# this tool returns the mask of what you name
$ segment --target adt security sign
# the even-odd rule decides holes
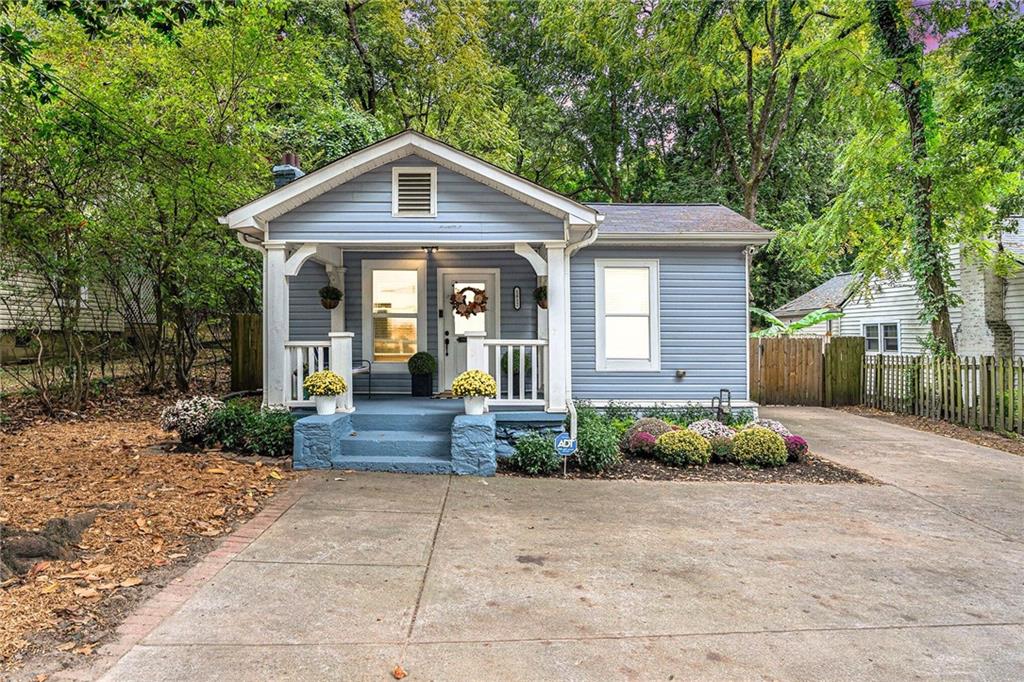
[[[576,453],[578,448],[576,439],[572,438],[570,434],[566,432],[564,432],[554,437],[554,444],[556,452],[563,457],[568,457]]]

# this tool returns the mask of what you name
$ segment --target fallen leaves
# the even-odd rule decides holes
[[[190,544],[202,537],[221,537],[237,523],[251,516],[289,475],[272,467],[234,461],[213,453],[165,454],[156,448],[168,435],[150,422],[79,421],[68,423],[40,423],[15,434],[0,434],[0,468],[5,474],[0,490],[0,511],[6,525],[15,520],[19,528],[41,528],[51,519],[95,509],[97,520],[85,531],[72,561],[39,561],[26,576],[5,581],[0,588],[0,664],[25,647],[32,633],[56,627],[62,638],[73,637],[79,627],[95,627],[106,619],[103,607],[109,596],[145,584],[145,572],[191,555]],[[81,642],[65,643],[69,652]]]
[[[392,677],[397,680],[400,680],[407,677],[407,673],[401,665],[396,665],[391,672]]]

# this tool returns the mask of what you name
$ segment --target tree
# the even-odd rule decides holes
[[[783,336],[792,336],[808,328],[827,321],[842,318],[845,313],[824,308],[809,313],[800,319],[791,323],[785,323],[768,311],[752,306],[751,313],[768,321],[771,326],[767,328],[751,333],[752,338],[767,338]]]

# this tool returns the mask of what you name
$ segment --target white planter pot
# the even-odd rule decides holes
[[[484,412],[486,398],[482,396],[469,396],[464,398],[465,413],[468,415],[482,415]]]
[[[325,416],[335,414],[337,407],[337,400],[338,396],[334,395],[330,395],[328,396],[313,396],[316,408],[316,410],[318,415]]]

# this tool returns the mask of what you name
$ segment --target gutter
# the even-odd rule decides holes
[[[689,244],[713,246],[718,245],[759,245],[768,243],[776,234],[768,231],[756,233],[737,233],[733,232],[723,233],[704,232],[684,233],[614,233],[602,235],[600,239],[601,243],[616,244],[634,244],[667,245]]]

